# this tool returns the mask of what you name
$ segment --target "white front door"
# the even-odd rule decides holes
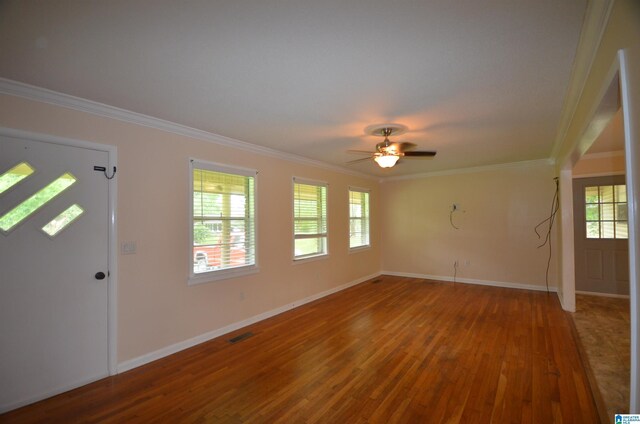
[[[0,412],[14,408],[93,381],[108,375],[108,291],[109,213],[108,204],[109,182],[103,173],[94,171],[93,166],[108,166],[109,152],[40,141],[0,134]]]

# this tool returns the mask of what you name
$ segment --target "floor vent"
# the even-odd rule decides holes
[[[248,332],[239,335],[228,340],[231,344],[236,343],[246,339],[253,336],[253,334],[252,332]]]

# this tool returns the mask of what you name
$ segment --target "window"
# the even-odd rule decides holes
[[[67,172],[62,175],[9,211],[0,218],[0,229],[4,232],[8,232],[57,196],[76,182],[76,178],[72,174]]]
[[[21,162],[9,170],[4,173],[0,176],[0,195],[35,172],[32,166],[26,162]]]
[[[57,216],[43,227],[42,226],[42,230],[51,237],[55,237],[59,232],[66,228],[72,223],[76,220],[84,213],[84,209],[77,204],[73,204]]]
[[[324,183],[305,181],[294,178],[294,259],[301,259],[323,255],[327,255],[327,185]]]
[[[256,261],[255,185],[256,171],[247,170],[202,162],[192,161],[192,245],[191,260],[192,264],[191,279],[195,283],[238,276],[257,271]]]
[[[590,239],[628,239],[627,198],[625,185],[607,185],[605,186],[591,186],[585,187],[585,197],[586,237]]]
[[[370,232],[369,209],[369,191],[355,188],[349,188],[349,216],[350,220],[349,241],[350,249],[362,247],[366,247],[370,245]]]

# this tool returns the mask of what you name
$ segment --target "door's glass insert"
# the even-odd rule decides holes
[[[10,169],[0,176],[0,194],[1,194],[15,185],[26,178],[34,172],[34,170],[32,166],[26,162],[22,162]]]
[[[610,185],[585,187],[585,205],[586,237],[594,239],[624,239],[628,238],[628,227],[626,185]]]
[[[616,233],[615,238],[622,239],[627,239],[628,237],[628,223],[626,222],[620,222],[616,224]]]
[[[76,182],[76,178],[70,173],[65,173],[5,214],[0,219],[0,230],[7,232],[11,230],[17,225]]]
[[[45,233],[52,237],[56,235],[70,224],[80,217],[84,211],[79,205],[74,204],[68,208],[44,226],[42,229]]]

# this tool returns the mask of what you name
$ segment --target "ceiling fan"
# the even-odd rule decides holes
[[[436,155],[436,151],[414,151],[415,144],[407,142],[392,142],[387,138],[394,134],[398,134],[402,133],[406,130],[405,126],[397,124],[385,124],[369,127],[365,130],[368,134],[384,137],[384,141],[376,145],[376,151],[372,152],[357,150],[347,150],[351,153],[364,153],[371,156],[364,158],[348,162],[350,164],[372,159],[382,168],[389,168],[394,166],[401,157],[432,157]]]

